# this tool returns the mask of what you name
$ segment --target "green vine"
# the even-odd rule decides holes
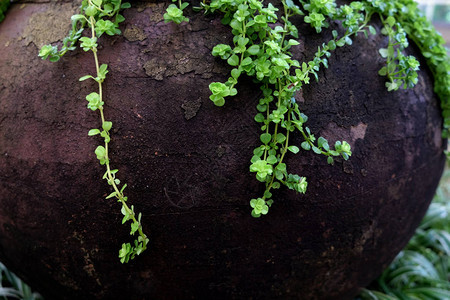
[[[418,8],[416,2],[412,0],[399,0],[395,1],[379,0],[367,0],[373,11],[387,18],[391,17],[396,27],[401,28],[406,32],[408,38],[418,47],[425,58],[428,66],[434,77],[434,90],[440,99],[444,123],[443,137],[446,138],[450,137],[450,60],[447,54],[447,49],[444,47],[445,41],[442,36],[438,33],[431,23]],[[384,24],[386,27],[386,18]]]
[[[165,22],[165,23],[172,22],[179,24],[183,22],[189,22],[189,19],[184,16],[183,14],[183,10],[189,5],[187,2],[183,2],[180,0],[173,0],[171,1],[175,3],[178,2],[178,6],[174,4],[169,5],[169,6],[166,11],[167,12],[163,15]]]
[[[104,81],[108,72],[106,64],[99,65],[97,39],[105,33],[110,36],[122,33],[118,28],[120,22],[124,21],[124,17],[118,12],[122,9],[131,7],[130,3],[123,3],[119,0],[83,0],[80,14],[72,15],[72,29],[68,37],[64,39],[62,47],[60,51],[56,46],[47,45],[41,48],[39,56],[50,61],[58,61],[67,51],[75,49],[75,44],[79,39],[81,48],[85,51],[91,51],[94,57],[96,72],[95,76],[87,75],[80,78],[79,81],[91,79],[98,83],[98,91],[91,93],[85,97],[88,102],[87,107],[93,111],[99,111],[101,122],[101,129],[96,128],[89,131],[87,135],[91,136],[100,135],[104,141],[104,145],[100,145],[95,149],[95,153],[101,165],[106,166],[106,171],[103,177],[112,188],[113,192],[108,195],[106,199],[114,198],[122,204],[121,212],[124,216],[122,220],[122,224],[130,220],[131,224],[131,228],[130,235],[134,235],[137,231],[138,237],[134,241],[134,245],[127,243],[123,243],[122,248],[119,252],[120,262],[125,263],[142,253],[147,247],[149,240],[142,230],[141,220],[142,214],[136,215],[133,205],[127,206],[127,198],[124,194],[126,183],[119,188],[121,182],[116,176],[118,170],[111,168],[109,155],[110,131],[112,127],[112,122],[106,120],[104,112],[104,101],[102,84]],[[81,36],[86,25],[91,30],[91,37]]]
[[[449,62],[442,38],[422,15],[414,1],[410,0],[393,1],[381,0],[353,1],[346,5],[338,6],[334,0],[323,0],[299,1],[304,11],[291,0],[281,0],[282,8],[281,14],[270,2],[266,7],[260,0],[212,0],[208,5],[205,1],[200,5],[207,13],[222,12],[222,23],[230,26],[234,37],[232,46],[223,44],[216,45],[212,51],[213,55],[224,59],[232,68],[231,75],[226,83],[214,82],[209,86],[212,93],[210,99],[218,106],[225,105],[225,97],[237,95],[235,87],[241,74],[245,74],[255,79],[260,83],[263,97],[258,103],[255,121],[261,124],[262,133],[260,137],[261,145],[255,149],[251,160],[250,171],[256,173],[256,179],[265,183],[266,189],[262,197],[251,200],[252,216],[257,217],[267,214],[273,202],[271,190],[284,185],[288,188],[304,194],[307,188],[307,181],[305,177],[288,173],[286,165],[283,161],[288,151],[296,154],[300,151],[299,147],[289,144],[290,134],[299,131],[304,140],[300,145],[304,150],[327,156],[327,162],[333,165],[335,156],[341,156],[346,160],[352,155],[349,143],[337,141],[333,150],[326,139],[322,137],[316,138],[305,124],[308,118],[300,110],[293,95],[309,82],[311,74],[318,81],[318,72],[321,66],[328,67],[328,58],[336,48],[352,44],[352,37],[361,33],[367,37],[368,33],[377,34],[376,28],[367,24],[376,13],[384,26],[380,32],[388,37],[388,46],[379,50],[381,56],[386,59],[386,65],[378,72],[382,76],[386,76],[388,80],[386,84],[388,91],[395,91],[401,88],[412,88],[418,81],[419,62],[412,56],[402,54],[409,44],[407,35],[417,44],[426,58],[435,78],[435,90],[440,98],[445,120],[443,137],[448,137],[450,124]],[[301,63],[294,59],[289,51],[292,46],[297,46],[298,30],[288,19],[296,15],[304,15],[304,23],[309,23],[319,34],[323,28],[328,28],[331,20],[339,20],[346,32],[339,37],[337,30],[332,31],[333,39],[321,45],[311,61]]]
[[[281,11],[271,3],[265,5],[262,0],[204,0],[197,9],[209,13],[221,12],[223,24],[230,26],[233,37],[233,45],[219,44],[212,49],[212,55],[227,61],[232,68],[227,82],[213,82],[208,86],[211,92],[210,99],[218,106],[225,106],[225,98],[238,94],[236,86],[240,77],[246,75],[259,82],[262,96],[257,103],[255,121],[261,124],[260,145],[254,149],[249,168],[259,182],[265,183],[265,191],[260,197],[250,200],[251,213],[254,218],[267,214],[272,204],[272,189],[279,189],[282,185],[299,193],[306,193],[308,183],[306,178],[289,172],[284,159],[288,153],[298,154],[301,149],[325,156],[329,164],[334,164],[336,156],[348,160],[352,153],[350,145],[344,141],[337,141],[332,147],[324,137],[316,137],[306,125],[308,118],[301,110],[294,96],[305,85],[310,83],[311,77],[318,81],[318,72],[322,66],[328,68],[328,59],[337,48],[352,45],[354,36],[361,34],[365,36],[377,34],[377,30],[368,23],[377,15],[384,26],[380,32],[388,37],[388,45],[378,51],[386,63],[379,71],[379,75],[387,77],[386,86],[389,92],[413,87],[418,81],[419,62],[415,57],[405,55],[404,51],[409,45],[409,39],[419,47],[434,77],[436,94],[440,97],[444,120],[444,137],[450,136],[450,65],[443,39],[421,13],[413,0],[400,0],[396,1],[380,0],[352,1],[345,5],[337,5],[334,0],[324,0],[298,1],[298,5],[291,0],[280,0]],[[102,85],[107,73],[107,64],[99,65],[97,54],[97,39],[104,33],[109,35],[120,34],[118,24],[125,19],[118,13],[121,8],[128,8],[130,4],[115,0],[82,0],[81,14],[72,16],[72,29],[60,50],[55,46],[48,45],[41,48],[40,56],[51,61],[56,61],[69,50],[74,50],[78,40],[84,51],[93,51],[97,72],[96,76],[86,75],[79,80],[93,79],[99,84],[98,91],[87,95],[88,109],[99,110],[102,123],[101,129],[92,129],[88,135],[99,135],[104,138],[104,146],[98,146],[95,152],[101,164],[106,166],[105,178],[114,190],[107,198],[115,198],[122,203],[123,222],[131,221],[131,234],[138,232],[139,236],[134,245],[124,244],[119,255],[123,263],[145,250],[148,240],[142,230],[140,213],[136,219],[133,207],[128,208],[123,192],[126,184],[119,190],[120,181],[115,177],[117,170],[110,170],[108,148],[112,123],[104,119],[103,108]],[[290,20],[297,16],[302,16],[304,21],[319,33],[330,26],[330,21],[338,21],[343,27],[342,33],[332,29],[332,38],[321,45],[311,60],[300,62],[294,59],[290,50],[298,44],[299,30]],[[177,0],[172,1],[178,4],[169,4],[164,17],[165,22],[181,23],[190,21],[183,14],[188,3]],[[303,139],[300,145],[292,145],[292,134],[299,134]],[[81,37],[85,26],[91,29],[92,37]]]
[[[316,138],[305,124],[308,118],[300,110],[293,95],[305,84],[308,84],[310,75],[316,76],[321,65],[328,66],[327,58],[336,47],[345,45],[349,40],[350,32],[339,39],[337,32],[333,32],[333,39],[319,48],[313,60],[301,63],[291,57],[290,47],[300,44],[294,38],[298,38],[298,30],[288,19],[304,13],[291,0],[281,1],[283,6],[282,26],[269,26],[280,21],[276,9],[271,3],[265,7],[261,1],[227,1],[219,0],[203,6],[206,12],[220,11],[225,14],[222,23],[230,25],[234,37],[232,46],[221,44],[214,47],[212,54],[227,60],[228,64],[234,67],[231,72],[231,76],[226,83],[215,82],[210,85],[211,94],[210,99],[218,106],[224,105],[226,96],[234,96],[237,92],[234,87],[243,73],[256,78],[260,82],[263,98],[259,100],[255,121],[261,124],[260,146],[255,149],[251,160],[250,171],[255,173],[258,181],[265,183],[266,189],[262,196],[251,200],[252,216],[257,217],[267,214],[272,202],[272,189],[277,189],[284,185],[288,188],[304,194],[307,188],[307,178],[288,173],[284,158],[288,151],[295,154],[300,151],[299,147],[289,144],[291,134],[297,131],[303,136],[304,142],[300,145],[303,149],[327,156],[328,163],[333,165],[335,156],[342,156],[346,161],[352,153],[348,142],[336,142],[333,150],[326,139],[322,137]]]

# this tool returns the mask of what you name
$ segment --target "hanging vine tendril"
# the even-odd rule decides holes
[[[443,137],[450,137],[450,65],[443,39],[419,10],[414,0],[400,0],[396,1],[380,0],[352,1],[345,5],[337,5],[334,0],[300,0],[298,5],[291,0],[281,0],[281,11],[271,3],[265,4],[260,0],[213,0],[203,2],[195,9],[210,13],[222,13],[222,23],[230,26],[233,37],[233,45],[219,44],[212,49],[212,55],[227,61],[231,68],[230,76],[226,82],[214,82],[209,85],[211,93],[210,99],[218,106],[225,106],[226,98],[238,94],[236,86],[240,77],[246,75],[259,81],[262,97],[256,105],[255,121],[261,125],[260,145],[254,149],[249,169],[265,186],[265,192],[259,197],[250,200],[251,213],[255,218],[267,214],[273,202],[271,189],[278,189],[283,185],[299,193],[306,193],[308,183],[306,178],[289,172],[285,160],[287,153],[297,154],[301,149],[325,156],[328,163],[332,165],[338,156],[347,161],[352,153],[350,146],[346,141],[337,141],[332,147],[325,138],[315,136],[306,125],[308,118],[301,110],[294,95],[313,79],[318,80],[318,71],[323,67],[328,68],[328,59],[337,48],[352,45],[352,39],[357,35],[378,34],[377,30],[368,23],[376,14],[384,25],[380,33],[388,37],[388,46],[378,50],[387,63],[379,71],[380,75],[386,77],[386,88],[391,91],[413,87],[417,82],[418,60],[412,56],[407,56],[403,53],[411,40],[418,46],[434,76],[435,85],[434,89],[441,100],[444,122]],[[104,140],[104,144],[97,147],[95,153],[101,164],[106,166],[105,178],[114,191],[106,198],[115,198],[122,204],[123,222],[131,221],[131,235],[139,234],[133,245],[124,243],[119,253],[121,262],[127,262],[144,251],[149,240],[142,230],[140,214],[136,217],[133,206],[126,205],[127,197],[123,194],[126,184],[119,189],[120,180],[116,178],[117,170],[111,168],[108,148],[112,123],[104,118],[102,84],[108,72],[106,64],[99,65],[97,53],[97,39],[103,34],[111,35],[120,34],[119,25],[124,19],[119,10],[130,7],[130,3],[123,3],[119,0],[83,0],[80,14],[72,16],[72,28],[59,50],[56,46],[46,45],[40,50],[39,57],[57,62],[67,51],[74,50],[78,41],[83,51],[91,51],[94,56],[96,75],[85,75],[80,80],[92,79],[98,83],[98,91],[86,96],[89,109],[100,112],[101,129],[91,129],[88,135],[100,135]],[[311,60],[301,62],[293,58],[290,49],[298,45],[299,29],[290,21],[293,16],[303,16],[303,20],[319,33],[333,21],[339,21],[344,29],[342,33],[332,30],[332,39],[323,42]],[[165,22],[181,23],[190,21],[183,14],[189,3],[175,0],[168,7],[164,17]],[[304,139],[300,145],[291,145],[293,133],[299,135]],[[91,37],[81,37],[85,28],[91,29]],[[0,19],[5,4],[0,0]]]

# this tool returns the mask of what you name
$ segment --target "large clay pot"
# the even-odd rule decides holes
[[[230,30],[221,24],[219,17],[190,13],[190,24],[164,24],[162,16],[167,3],[137,2],[124,13],[123,36],[101,38],[100,62],[109,64],[111,70],[105,83],[106,115],[114,124],[111,159],[113,167],[119,169],[119,177],[128,184],[128,198],[143,215],[143,223],[150,240],[149,249],[129,264],[121,265],[117,251],[128,238],[129,227],[121,225],[120,204],[104,198],[110,191],[106,182],[101,180],[104,170],[97,161],[93,151],[102,140],[86,136],[88,130],[99,126],[98,114],[86,109],[85,95],[96,90],[92,81],[78,82],[79,77],[94,72],[92,55],[79,50],[67,55],[57,64],[37,58],[38,46],[61,39],[67,31],[66,22],[77,7],[70,2],[13,4],[0,30],[0,259],[50,299],[195,299],[349,299],[377,276],[407,242],[425,212],[437,185],[444,163],[440,110],[429,71],[422,60],[419,82],[414,89],[388,93],[384,87],[385,79],[376,74],[383,64],[376,50],[387,43],[384,37],[356,38],[353,45],[337,49],[330,59],[330,68],[319,73],[320,80],[306,87],[297,97],[313,131],[334,141],[346,139],[353,147],[351,160],[328,166],[325,158],[308,152],[286,157],[290,171],[307,177],[310,182],[306,196],[282,188],[274,197],[275,201],[268,215],[256,220],[250,216],[249,199],[260,196],[264,188],[248,170],[253,148],[258,145],[259,127],[253,120],[260,95],[259,88],[248,80],[238,86],[239,94],[220,109],[209,100],[208,84],[214,80],[225,80],[230,67],[209,54],[214,44],[230,42]],[[324,38],[316,35],[308,26],[301,26],[301,43],[296,49],[298,59],[309,60]],[[292,142],[298,145],[301,141],[297,136]]]

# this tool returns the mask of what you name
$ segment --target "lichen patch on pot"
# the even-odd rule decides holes
[[[123,34],[123,35],[127,40],[132,42],[137,41],[142,41],[146,39],[147,37],[142,29],[134,25],[130,25],[132,26],[126,28]]]
[[[333,142],[333,136],[341,136],[351,145],[352,149],[355,145],[356,140],[360,139],[364,139],[366,134],[367,128],[368,125],[362,122],[360,122],[356,125],[349,128],[342,127],[334,122],[330,122],[321,133],[321,135],[328,139],[328,138]]]
[[[211,77],[212,66],[208,64],[206,70],[201,63],[201,58],[193,56],[193,53],[177,53],[173,56],[167,58],[167,61],[162,61],[157,58],[153,58],[145,62],[144,66],[145,72],[148,76],[156,80],[161,80],[165,77],[180,75],[192,72],[195,72],[195,74],[202,74],[207,77]]]
[[[360,122],[359,124],[350,128],[350,132],[352,140],[352,141],[356,141],[358,139],[364,139],[366,132],[367,128],[367,124]]]
[[[70,28],[68,21],[75,12],[78,7],[75,3],[65,3],[61,4],[57,4],[49,5],[47,11],[36,13],[29,18],[28,24],[25,28],[22,36],[27,46],[31,43],[35,44],[39,48],[50,42],[51,43],[61,41],[67,34]],[[48,29],[52,27],[52,31]]]
[[[146,62],[143,67],[145,69],[145,73],[150,77],[154,79],[159,81],[163,80],[165,72],[168,68],[164,65],[161,65],[161,64],[158,59],[151,59]]]
[[[202,104],[201,98],[196,99],[198,100],[186,100],[181,106],[181,107],[184,111],[184,116],[186,120],[189,120],[195,117],[200,109]]]

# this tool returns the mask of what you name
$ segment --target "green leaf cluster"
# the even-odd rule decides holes
[[[83,0],[80,9],[80,13],[76,14],[71,17],[72,27],[67,37],[63,38],[63,45],[59,50],[57,46],[47,45],[43,46],[40,50],[39,55],[43,60],[48,59],[52,62],[57,62],[66,52],[75,50],[79,39],[82,43],[82,47],[84,51],[88,51],[97,47],[96,43],[96,39],[104,33],[111,35],[121,34],[119,28],[119,24],[125,20],[123,16],[118,12],[122,9],[128,8],[132,6],[127,2],[123,4],[121,0]],[[96,38],[81,37],[91,16],[93,19],[96,34]]]
[[[2,22],[5,17],[6,12],[8,9],[10,4],[10,0],[0,0],[0,22]]]
[[[405,31],[400,23],[396,22],[395,17],[390,16],[385,19],[383,17],[382,20],[384,27],[381,32],[389,38],[389,42],[387,48],[383,48],[379,49],[379,52],[382,57],[386,59],[386,65],[378,72],[382,76],[386,76],[390,80],[385,84],[389,91],[395,91],[402,87],[405,89],[408,88],[412,88],[418,81],[418,77],[417,70],[419,70],[419,63],[414,56],[406,56],[402,53],[409,44]]]
[[[250,201],[250,205],[253,209],[251,213],[252,216],[256,218],[258,218],[262,215],[266,215],[268,213],[270,205],[271,206],[273,202],[274,201],[270,200],[266,201],[265,199],[261,198],[256,198],[258,199],[253,199]]]
[[[123,243],[122,247],[119,251],[119,258],[122,263],[128,263],[130,259],[134,259],[136,255],[140,255],[144,251],[146,250],[149,239],[145,235],[139,234],[137,238],[134,241],[134,246],[129,243]],[[122,222],[123,225],[126,221],[130,221],[131,230],[129,235],[134,235],[136,232],[141,233],[142,231],[141,219],[142,215],[140,212],[136,220],[134,210],[133,204],[130,209],[127,210],[124,206],[121,211],[124,216]]]
[[[308,13],[304,19],[305,22],[311,24],[312,27],[315,28],[317,33],[320,33],[322,30],[322,28],[329,28],[329,23],[326,18],[332,19],[336,13],[336,4],[334,0],[317,0],[305,1],[301,0],[303,7]]]
[[[221,23],[230,25],[234,37],[232,45],[218,44],[212,50],[213,55],[227,61],[232,68],[229,79],[225,83],[215,82],[210,84],[211,95],[210,99],[218,106],[224,105],[226,97],[237,93],[235,86],[242,74],[253,77],[259,82],[263,97],[259,100],[255,121],[261,124],[260,145],[253,152],[249,170],[255,174],[258,181],[265,183],[266,189],[262,197],[251,200],[252,215],[258,217],[269,212],[267,202],[272,200],[271,188],[278,189],[283,185],[299,193],[305,193],[307,186],[306,177],[288,173],[284,158],[288,152],[295,154],[301,152],[298,146],[289,144],[291,133],[296,131],[302,134],[305,140],[301,145],[303,149],[328,156],[327,161],[332,164],[335,156],[342,156],[345,160],[352,154],[347,142],[336,142],[335,149],[331,149],[327,142],[322,136],[317,142],[308,127],[303,127],[308,118],[300,110],[293,95],[305,84],[309,84],[311,75],[318,80],[318,72],[321,66],[328,67],[328,58],[335,49],[351,43],[350,36],[359,32],[365,27],[367,20],[356,13],[347,21],[353,26],[355,18],[359,27],[348,29],[344,36],[339,37],[337,32],[333,30],[333,39],[321,45],[312,60],[301,63],[293,58],[290,49],[300,44],[297,40],[299,31],[289,18],[303,14],[302,10],[292,1],[282,1],[284,11],[279,18],[278,9],[271,4],[265,6],[261,0],[214,0],[210,3],[202,5],[206,12],[221,11],[224,15]],[[312,1],[303,5],[305,9],[310,11],[309,18],[315,15],[338,16],[343,14],[333,1]],[[361,10],[360,6],[353,5],[350,11]],[[328,26],[324,23],[318,27]]]
[[[406,44],[402,30],[406,33],[407,39],[411,40],[418,47],[425,58],[428,66],[432,73],[434,78],[434,90],[439,97],[441,101],[442,114],[444,118],[444,128],[443,137],[450,137],[450,60],[445,47],[445,41],[430,22],[419,9],[417,3],[412,0],[399,0],[395,1],[381,0],[367,0],[367,9],[378,14],[383,17],[384,30],[390,38],[390,44],[393,45],[400,42],[400,45],[405,46]],[[412,58],[408,57],[400,57],[399,61],[403,61],[402,65],[398,63],[398,67],[395,69],[387,64],[386,69],[381,69],[380,74],[393,74],[401,79],[397,84],[390,79],[388,88],[394,90],[402,85],[398,83],[403,83],[407,85],[416,81],[414,73],[409,78],[403,79],[409,75],[404,72],[396,73],[405,69],[415,69],[417,64]],[[394,56],[388,46],[387,51],[383,50],[380,54],[392,58],[396,55],[399,56],[398,51],[394,51]]]
[[[173,22],[177,24],[179,24],[183,22],[189,22],[189,19],[183,15],[183,10],[190,4],[186,2],[181,2],[181,0],[172,0],[172,2],[178,2],[178,6],[175,4],[170,4],[166,10],[166,13],[163,15],[165,23]]]
[[[204,1],[201,5],[206,12],[223,12],[222,23],[230,26],[234,36],[232,45],[218,44],[213,49],[212,54],[226,61],[232,68],[230,77],[225,83],[210,83],[211,99],[218,106],[224,105],[226,97],[234,95],[235,87],[241,74],[252,77],[260,83],[263,96],[258,103],[255,121],[261,124],[262,133],[260,137],[262,145],[255,149],[251,160],[250,171],[256,173],[256,179],[266,184],[265,196],[257,199],[267,200],[272,188],[279,188],[282,183],[295,191],[304,193],[306,189],[306,179],[299,185],[300,176],[288,174],[283,158],[287,152],[298,153],[301,148],[289,144],[290,132],[299,131],[305,140],[300,144],[302,149],[327,156],[327,162],[332,165],[339,156],[346,160],[351,156],[350,145],[344,141],[337,141],[332,150],[326,138],[316,139],[308,127],[303,127],[308,118],[300,111],[293,95],[305,84],[309,84],[311,76],[318,80],[318,72],[321,66],[328,67],[328,58],[336,48],[353,44],[352,37],[361,33],[365,36],[378,33],[376,29],[368,23],[376,13],[383,22],[382,34],[388,37],[388,46],[379,50],[381,56],[386,59],[386,65],[378,73],[388,78],[386,85],[388,91],[412,87],[417,83],[419,64],[415,57],[403,55],[408,43],[408,35],[420,46],[424,55],[434,67],[435,76],[439,73],[435,89],[441,97],[446,122],[445,127],[450,128],[449,72],[448,59],[442,47],[442,41],[421,16],[412,0],[391,1],[383,0],[353,1],[340,6],[333,0],[322,0],[300,1],[302,9],[289,0],[282,1],[283,11],[279,18],[280,13],[272,4],[264,5],[262,0],[212,0],[208,5]],[[340,21],[345,32],[340,36],[336,30],[331,31],[333,38],[320,46],[312,60],[301,62],[293,59],[289,49],[298,44],[298,30],[288,18],[296,15],[304,15],[304,21],[320,32],[329,26],[329,20]],[[433,33],[430,39],[422,29],[422,27]],[[424,43],[427,47],[421,46],[420,42]]]

